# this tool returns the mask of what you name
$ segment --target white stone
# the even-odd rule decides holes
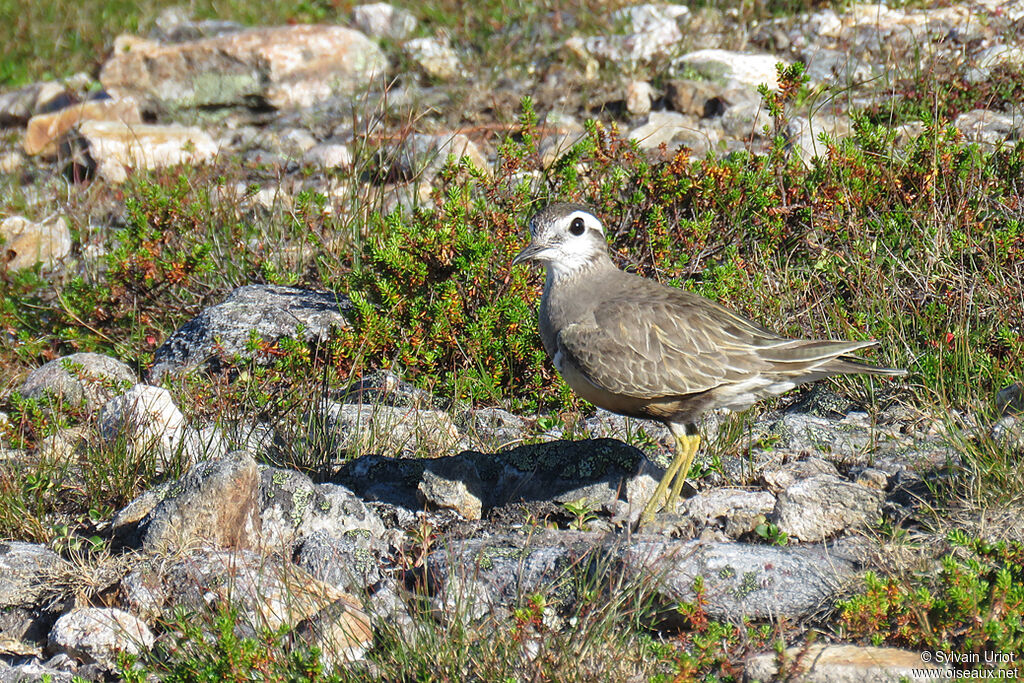
[[[417,23],[416,18],[408,10],[397,8],[387,3],[380,2],[355,6],[352,11],[354,26],[370,36],[376,38],[388,38],[394,40],[404,40],[415,30]]]
[[[421,38],[408,41],[403,46],[407,55],[421,67],[428,76],[441,80],[447,80],[459,75],[461,68],[460,60],[449,44],[435,38]]]
[[[194,165],[210,160],[218,153],[218,146],[206,132],[198,128],[175,125],[128,124],[111,121],[85,121],[78,126],[79,133],[87,145],[87,154],[95,164],[99,173],[110,182],[123,182],[126,168],[143,169],[153,169],[182,164]]]
[[[130,451],[136,454],[154,452],[166,462],[177,455],[186,433],[185,419],[166,389],[138,383],[127,392],[108,401],[100,412],[100,433],[105,440],[112,441],[124,438]]]
[[[108,669],[116,667],[118,654],[122,652],[137,654],[152,647],[155,641],[153,634],[142,620],[124,611],[113,608],[84,607],[75,609],[59,618],[49,634],[49,645],[52,650],[62,651],[79,660],[89,663],[95,662]]]
[[[651,84],[645,81],[632,81],[627,85],[626,92],[626,109],[632,114],[640,116],[648,114],[651,109],[651,102],[655,94],[655,92]]]
[[[38,263],[49,269],[71,252],[72,240],[66,217],[58,215],[41,222],[33,222],[21,216],[9,216],[0,223],[0,269],[13,271],[31,267]]]
[[[353,158],[352,153],[348,145],[337,143],[326,143],[317,145],[306,151],[301,162],[306,165],[332,169],[337,168],[346,168],[352,165]]]
[[[720,49],[706,49],[689,53],[679,58],[673,66],[678,69],[682,67],[692,69],[706,78],[727,82],[733,82],[755,89],[762,84],[767,84],[769,88],[774,89],[778,87],[776,64],[780,63],[789,64],[788,60],[772,54],[752,54]]]

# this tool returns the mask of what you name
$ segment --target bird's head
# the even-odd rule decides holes
[[[573,274],[608,257],[604,228],[600,220],[585,206],[579,204],[557,203],[548,206],[533,216],[528,223],[532,239],[529,245],[514,258],[512,265],[531,260],[540,262],[552,273],[558,276]]]

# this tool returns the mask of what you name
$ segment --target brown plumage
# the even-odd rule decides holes
[[[876,342],[787,339],[703,297],[619,270],[608,255],[603,226],[587,207],[576,204],[553,204],[536,214],[529,224],[533,240],[512,263],[535,260],[545,264],[546,276],[539,314],[540,330],[545,349],[568,384],[585,399],[611,412],[664,422],[677,439],[677,454],[643,514],[649,519],[671,483],[667,504],[675,504],[699,444],[695,423],[702,412],[715,408],[744,409],[761,397],[779,394],[801,384],[837,374],[901,375],[906,371],[871,366],[848,354]]]

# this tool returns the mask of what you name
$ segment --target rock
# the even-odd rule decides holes
[[[812,614],[838,597],[844,587],[855,575],[853,564],[829,553],[823,546],[783,547],[737,543],[706,543],[701,541],[649,540],[641,538],[614,551],[632,581],[652,586],[662,604],[670,607],[663,616],[670,625],[679,617],[679,612],[672,608],[681,601],[690,602],[696,598],[693,588],[695,577],[702,576],[704,584],[704,608],[712,619],[738,622],[743,620],[796,619]]]
[[[526,421],[522,418],[500,408],[482,408],[471,410],[465,415],[462,426],[463,430],[472,441],[482,450],[499,450],[518,443],[523,440],[527,433]]]
[[[118,654],[123,652],[138,654],[154,645],[155,638],[145,623],[136,617],[119,609],[111,608],[82,607],[75,609],[58,619],[49,635],[49,646],[51,650],[64,652],[74,658],[86,663],[98,663],[103,669],[116,670]]]
[[[674,79],[667,84],[667,98],[675,111],[689,116],[701,118],[708,118],[722,115],[730,103],[725,101],[723,97],[723,88],[708,81],[685,79]]]
[[[75,672],[79,669],[71,659],[62,654],[55,656],[45,663],[33,658],[26,661],[14,660],[20,662],[12,665],[8,664],[0,665],[0,681],[14,683],[27,683],[31,682],[50,683],[77,683],[82,680]],[[66,658],[66,662],[54,661]]]
[[[459,507],[476,508],[470,497],[479,499],[482,511],[520,501],[545,501],[555,503],[570,503],[608,512],[618,522],[635,522],[653,493],[662,472],[637,449],[611,438],[585,441],[560,441],[523,446],[499,453],[464,452],[446,458],[418,459],[365,456],[344,464],[336,478],[365,499],[375,500],[412,510],[420,509],[423,493],[419,488],[426,469],[452,484],[452,472],[462,472],[460,483],[466,487],[466,492],[455,491]],[[448,465],[445,460],[463,461]]]
[[[464,459],[445,458],[430,463],[425,467],[417,489],[420,498],[427,509],[451,509],[457,512],[466,520],[481,520],[482,501],[473,491],[479,492],[483,490],[483,484],[473,464]]]
[[[256,463],[247,453],[239,451],[223,460],[199,462],[188,470],[166,493],[165,497],[139,523],[139,536],[144,549],[161,552],[173,549],[185,550],[198,545],[241,549],[258,546],[261,527],[259,500],[259,476]]]
[[[995,422],[990,429],[990,438],[1001,448],[1012,452],[1024,451],[1024,418],[1007,414]]]
[[[1018,382],[1005,387],[998,392],[995,399],[996,410],[1002,415],[1007,415],[1024,413],[1024,384]]]
[[[74,127],[85,121],[102,121],[117,122],[133,126],[142,122],[142,116],[137,102],[130,98],[120,100],[106,99],[90,100],[72,105],[59,110],[33,116],[28,122],[23,144],[24,151],[29,155],[55,156],[58,150],[58,141]]]
[[[393,159],[385,163],[386,169],[385,174],[395,179],[428,181],[434,178],[444,166],[449,156],[454,156],[457,160],[465,156],[478,170],[489,171],[490,165],[475,143],[464,134],[446,135],[428,135],[415,133],[406,137],[395,151]]]
[[[219,356],[251,358],[259,364],[269,364],[275,358],[269,354],[254,354],[250,349],[250,333],[255,331],[266,346],[274,346],[281,338],[299,335],[303,341],[326,342],[332,328],[344,329],[350,326],[344,312],[351,306],[346,299],[339,300],[334,294],[278,285],[250,285],[237,288],[220,304],[207,308],[171,335],[155,352],[153,365],[147,374],[152,382],[158,381],[167,373],[176,374],[204,365],[217,369]]]
[[[427,561],[426,588],[438,616],[449,621],[467,620],[474,621],[490,616],[499,621],[521,602],[522,596],[539,593],[544,595],[548,608],[569,613],[577,600],[580,574],[573,575],[572,569],[577,566],[582,574],[596,557],[600,539],[599,535],[570,532],[542,532],[532,537],[512,535],[452,541],[431,553]]]
[[[380,2],[355,6],[352,10],[353,23],[357,29],[374,38],[384,38],[396,41],[401,41],[405,39],[415,31],[417,24],[416,18],[408,10],[396,7],[387,3]]]
[[[219,148],[208,133],[198,128],[178,125],[132,124],[116,121],[97,121],[89,120],[81,123],[64,141],[63,157],[70,159],[75,168],[76,177],[90,177],[95,173],[111,183],[121,183],[127,179],[127,169],[144,170],[162,168],[184,164],[194,165],[204,163],[217,155]]]
[[[744,140],[754,138],[763,138],[770,135],[772,120],[767,109],[759,100],[747,99],[727,107],[721,116],[721,124],[724,132],[727,136],[737,139]]]
[[[174,403],[168,390],[143,384],[137,384],[126,392],[112,398],[106,402],[100,412],[99,427],[101,436],[109,442],[115,442],[123,439],[130,452],[134,454],[146,454],[153,452],[163,466],[172,462],[181,455],[186,432],[185,418]]]
[[[824,157],[828,151],[828,147],[819,139],[823,133],[833,142],[852,135],[853,131],[851,120],[847,116],[825,115],[818,114],[812,120],[802,117],[795,117],[791,119],[786,131],[787,137],[805,164],[809,164],[814,157]]]
[[[314,577],[342,591],[361,595],[384,578],[381,569],[382,558],[386,549],[383,543],[374,539],[370,533],[354,530],[342,533],[320,530],[305,537],[295,557],[295,562]]]
[[[362,659],[365,653],[373,643],[373,632],[370,626],[368,617],[347,599],[339,599],[297,624],[295,630],[296,637],[321,652],[321,663],[328,669],[338,668],[355,661]]]
[[[109,400],[137,383],[134,371],[126,364],[116,359],[96,353],[80,352],[50,361],[30,373],[18,391],[25,398],[42,399],[46,394],[72,406],[78,406],[84,402],[86,410],[91,413],[102,407]]]
[[[321,436],[326,442],[322,445],[330,452],[342,451],[360,454],[370,451],[403,452],[409,455],[424,454],[433,456],[451,451],[461,443],[463,437],[447,412],[437,410],[393,407],[384,405],[340,404],[328,401],[322,408],[321,415],[310,419],[307,439],[315,443]]]
[[[582,55],[592,56],[604,61],[617,64],[636,65],[667,55],[681,42],[683,36],[678,23],[691,13],[685,5],[657,4],[632,5],[611,13],[611,21],[624,27],[624,35],[601,36],[584,38],[574,37],[566,41],[566,47],[572,51]]]
[[[0,543],[0,610],[19,606],[32,607],[45,595],[52,590],[52,574],[70,567],[61,557],[45,546],[37,544],[10,541]]]
[[[372,640],[369,621],[354,598],[312,577],[304,570],[291,562],[273,555],[268,556],[244,550],[232,551],[207,551],[191,555],[171,563],[159,562],[144,563],[125,577],[136,585],[159,585],[163,589],[151,595],[157,602],[148,606],[149,611],[182,606],[205,615],[218,608],[234,607],[238,610],[242,635],[253,635],[265,629],[275,631],[283,627],[298,628],[304,621],[321,615],[318,625],[335,625],[328,631],[333,634],[348,633],[335,643],[341,656],[357,658]],[[320,615],[329,606],[331,611]]]
[[[819,474],[792,484],[779,494],[772,518],[780,529],[791,537],[806,542],[818,542],[845,530],[874,523],[880,516],[884,495],[880,491],[842,480],[830,474]]]
[[[0,223],[0,268],[9,272],[30,268],[41,263],[44,269],[53,269],[59,261],[70,253],[72,246],[72,240],[67,220],[64,216],[58,215],[41,222],[34,222],[20,216],[9,216]]]
[[[302,164],[326,169],[337,169],[351,167],[353,160],[352,152],[347,144],[326,143],[316,145],[307,150],[302,157]]]
[[[626,88],[626,108],[629,113],[637,116],[641,116],[649,114],[651,110],[651,102],[655,95],[655,92],[651,84],[645,81],[631,81]]]
[[[835,466],[823,459],[811,456],[788,462],[779,467],[764,470],[761,474],[761,478],[770,490],[776,493],[781,492],[799,480],[806,479],[819,474],[826,474],[838,477],[839,473]]]
[[[404,381],[397,374],[384,370],[369,373],[348,387],[342,395],[345,403],[372,404],[410,408],[423,408],[440,407],[432,394]]]
[[[994,146],[1018,139],[1021,135],[1022,125],[1019,117],[982,109],[978,109],[958,115],[953,124],[968,140]]]
[[[257,28],[176,44],[165,44],[124,35],[115,40],[113,53],[100,71],[100,81],[111,94],[139,93],[153,98],[171,109],[218,106],[247,106],[260,103],[274,107],[307,107],[335,96],[349,96],[386,71],[386,59],[379,47],[360,32],[339,26],[321,25],[295,25]]]
[[[980,83],[990,80],[993,68],[1005,68],[1018,70],[1024,67],[1024,48],[1018,45],[998,44],[985,49],[975,55],[973,67],[968,70],[965,76],[967,81],[973,83]]]
[[[546,118],[542,130],[544,134],[540,141],[539,148],[543,168],[549,168],[574,146],[579,141],[586,136],[585,128],[572,116],[552,111]]]
[[[828,554],[822,547],[781,548],[737,543],[706,543],[691,541],[610,538],[598,533],[546,531],[525,535],[505,535],[454,541],[430,553],[425,574],[417,573],[409,578],[426,582],[426,590],[438,612],[446,618],[477,620],[490,615],[500,620],[505,612],[518,605],[525,594],[542,593],[555,613],[573,615],[580,586],[642,586],[665,608],[661,617],[669,627],[684,626],[675,607],[681,601],[694,601],[693,582],[698,575],[704,578],[704,607],[713,619],[735,621],[779,618],[796,619],[813,613],[836,598],[854,574],[852,563]]]
[[[404,42],[403,49],[407,56],[419,66],[428,77],[442,81],[452,79],[461,73],[462,67],[459,57],[451,47],[447,40],[442,40],[435,38],[418,38]]]
[[[939,666],[922,657],[921,653],[893,648],[869,647],[852,645],[815,643],[807,645],[787,648],[782,656],[785,663],[786,675],[808,683],[861,683],[867,681],[874,683],[893,683],[922,677],[941,679],[950,665]],[[779,654],[771,653],[748,658],[745,663],[745,680],[758,681],[776,680],[779,669]]]
[[[264,548],[289,550],[294,543],[315,532],[322,531],[337,535],[353,532],[364,532],[373,537],[379,537],[386,531],[379,517],[365,506],[361,500],[345,487],[335,484],[314,484],[308,476],[297,471],[265,467],[260,467],[260,542]]]
[[[647,151],[655,151],[665,144],[667,152],[671,153],[681,147],[689,148],[692,156],[700,157],[705,155],[718,140],[709,129],[701,128],[695,119],[678,112],[651,112],[647,123],[636,128],[630,132],[629,139],[635,140],[640,148]]]
[[[47,109],[51,103],[67,96],[68,87],[61,83],[50,81],[35,83],[10,92],[0,93],[0,127],[17,127],[25,125],[31,117]]]
[[[866,60],[848,51],[824,49],[816,46],[804,51],[803,58],[806,65],[805,73],[809,78],[811,83],[833,84],[838,83],[848,85],[865,83],[878,76],[878,67]]]
[[[151,39],[165,42],[176,43],[191,41],[223,35],[244,30],[244,26],[235,22],[219,20],[209,20],[195,21],[186,7],[180,6],[172,6],[161,11],[154,22],[154,27],[150,35]]]
[[[20,152],[16,150],[11,150],[6,152],[0,153],[0,174],[12,175],[16,173],[23,167],[25,159],[24,155]]]
[[[776,502],[774,494],[762,491],[747,491],[736,489],[719,488],[699,493],[685,502],[686,514],[703,528],[708,526],[722,529],[729,538],[737,538],[752,531],[773,511]]]
[[[689,69],[707,79],[726,84],[732,82],[755,91],[759,85],[765,84],[774,91],[778,86],[776,65],[781,62],[788,65],[788,61],[778,56],[766,54],[752,54],[720,49],[705,49],[685,54],[673,63],[673,68],[677,70]]]

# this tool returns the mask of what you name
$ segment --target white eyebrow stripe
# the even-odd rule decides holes
[[[577,210],[572,212],[567,218],[567,220],[570,224],[577,217],[584,219],[584,224],[590,226],[596,226],[600,233],[604,236],[604,229],[603,225],[593,214],[586,212]]]

